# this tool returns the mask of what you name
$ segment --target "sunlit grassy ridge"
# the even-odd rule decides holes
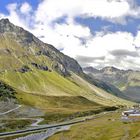
[[[67,79],[59,75],[58,73],[54,72],[46,72],[39,70],[37,70],[33,72],[29,72],[22,74],[24,73],[16,72],[18,73],[12,72],[7,72],[2,75],[2,79],[6,81],[9,84],[16,88],[21,90],[25,92],[38,94],[39,93],[43,95],[54,95],[58,96],[65,95],[70,96],[75,95],[75,96],[80,94],[81,92],[85,92],[85,90],[80,88],[80,87],[71,82]]]
[[[131,103],[119,98],[114,96],[95,86],[94,86],[83,80],[79,76],[75,76],[75,75],[69,80],[66,78],[53,71],[52,72],[37,70],[36,70],[32,72],[23,73],[25,74],[18,72],[5,72],[5,73],[1,75],[1,79],[6,82],[13,87],[27,93],[37,94],[49,96],[82,96],[88,99],[88,100],[96,102],[103,105],[122,105],[131,104]]]

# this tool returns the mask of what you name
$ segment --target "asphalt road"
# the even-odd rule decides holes
[[[0,138],[2,138],[12,136],[23,134],[26,134],[36,132],[40,132],[41,130],[45,130],[53,128],[57,128],[65,126],[70,126],[75,124],[84,122],[88,120],[94,119],[104,116],[106,114],[112,113],[115,111],[112,111],[108,112],[103,112],[99,114],[93,116],[89,116],[81,118],[76,119],[78,120],[73,120],[57,124],[50,125],[40,126],[34,128],[30,128],[22,130],[14,131],[10,132],[6,132],[0,133]]]
[[[40,127],[25,129],[26,130],[21,130],[10,132],[6,132],[0,133],[0,138],[5,137],[19,135],[20,134],[24,134],[34,132],[40,132],[42,130],[46,130],[47,129],[59,127],[71,125],[83,122],[86,120],[79,120],[77,121],[73,121],[65,123],[63,123],[52,125],[45,126],[41,127],[40,125]]]

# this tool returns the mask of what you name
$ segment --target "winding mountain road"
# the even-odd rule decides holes
[[[2,113],[0,113],[0,115],[5,115],[14,111],[20,108],[22,105],[19,105],[15,108]]]
[[[39,131],[44,130],[52,128],[59,128],[60,127],[72,125],[83,122],[86,120],[84,119],[82,120],[72,121],[64,123],[61,123],[53,125],[40,126],[40,127],[25,129],[26,130],[21,130],[10,132],[6,132],[0,133],[0,139],[2,137],[13,136],[21,134],[25,134],[33,132],[41,132]]]
[[[18,140],[38,140],[40,139],[32,139],[31,137],[37,136],[35,137],[41,137],[41,136],[46,138],[50,136],[51,136],[57,132],[66,130],[71,126],[75,124],[84,122],[88,120],[94,119],[104,116],[106,114],[112,113],[115,111],[112,111],[108,112],[103,112],[99,114],[91,116],[81,117],[83,118],[78,118],[74,120],[72,120],[65,122],[60,123],[51,125],[38,125],[38,124],[41,120],[41,118],[36,120],[38,121],[32,124],[32,125],[37,127],[35,127],[22,130],[15,131],[11,132],[6,132],[0,133],[0,138],[4,138],[6,137],[19,135],[24,134],[34,133],[36,134],[32,134],[25,136],[27,137],[22,137],[15,139]],[[43,137],[41,140],[44,140]],[[48,130],[45,132],[43,131]],[[29,139],[27,138],[28,136],[29,138]],[[21,138],[23,139],[20,139]]]
[[[15,140],[45,140],[53,135],[58,132],[65,131],[69,130],[70,129],[70,125],[68,126],[63,126],[54,128],[48,129],[45,131],[38,133],[29,134],[29,135],[21,137],[14,139]]]
[[[32,127],[39,126],[41,126],[38,124],[44,120],[43,118],[37,118],[39,119],[32,119],[37,121],[36,122],[31,124]]]

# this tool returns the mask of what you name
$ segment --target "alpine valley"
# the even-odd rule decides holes
[[[7,19],[1,19],[0,22],[0,113],[0,123],[3,125],[0,129],[1,132],[6,132],[28,128],[31,124],[33,126],[34,121],[39,118],[43,118],[42,124],[57,123],[73,119],[79,117],[83,117],[111,110],[112,111],[120,107],[127,106],[132,106],[135,98],[131,98],[131,94],[129,92],[133,91],[135,96],[137,95],[137,90],[139,90],[140,78],[139,72],[127,71],[120,70],[113,68],[106,68],[99,71],[89,71],[86,67],[85,74],[77,61],[62,53],[53,46],[49,44],[44,43],[41,41],[31,33],[13,24]]]

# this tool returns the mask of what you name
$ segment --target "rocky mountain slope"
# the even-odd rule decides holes
[[[109,106],[116,105],[124,105],[131,104],[131,102],[119,98],[111,93],[117,93],[116,88],[115,90],[105,83],[95,79],[91,78],[87,75],[83,73],[82,69],[78,63],[74,59],[69,57],[65,55],[49,44],[44,43],[37,38],[32,34],[20,27],[14,25],[10,23],[8,19],[1,19],[0,22],[0,80],[4,82],[13,88],[17,92],[16,96],[20,102],[42,107],[44,102],[51,107],[51,104],[48,97],[52,97],[51,100],[55,97],[68,97],[71,101],[71,97],[74,97],[76,102],[82,98],[78,97],[83,97],[85,101],[93,102],[93,103],[105,105]]]
[[[140,71],[128,70],[121,70],[114,67],[106,67],[102,69],[98,70],[94,68],[90,67],[86,67],[85,69],[84,67],[84,71],[90,75],[91,76],[97,79],[101,80],[110,84],[112,84],[123,92],[123,96],[124,95],[130,98],[135,101],[140,102]]]

